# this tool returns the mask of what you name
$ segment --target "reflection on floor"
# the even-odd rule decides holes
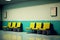
[[[47,35],[35,34],[23,32],[17,32],[5,31],[0,31],[0,40],[60,40],[60,36],[55,35],[53,36]]]

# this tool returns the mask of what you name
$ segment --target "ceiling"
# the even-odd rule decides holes
[[[10,4],[15,3],[27,2],[30,1],[37,1],[42,2],[40,1],[45,2],[60,2],[60,0],[14,0],[8,1],[8,2],[4,0],[0,0],[0,5]]]
[[[30,1],[34,1],[32,0],[12,0],[10,1],[0,0],[0,5],[2,5],[14,3],[18,3]]]

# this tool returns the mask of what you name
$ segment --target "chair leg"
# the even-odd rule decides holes
[[[19,32],[19,29],[17,27],[17,32]]]
[[[50,30],[47,30],[47,35],[50,35]]]
[[[43,30],[42,33],[43,35],[47,35],[47,31],[45,30]]]
[[[37,34],[42,34],[42,30],[37,30]]]

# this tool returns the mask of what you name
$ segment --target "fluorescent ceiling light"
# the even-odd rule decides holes
[[[7,1],[12,1],[10,0],[4,0]]]

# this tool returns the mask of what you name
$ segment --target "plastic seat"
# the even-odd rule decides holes
[[[43,29],[42,34],[44,34],[48,35],[50,33],[49,29],[50,31],[50,22],[44,22],[43,25]]]
[[[43,29],[45,30],[50,29],[50,22],[44,22],[43,25]]]
[[[30,25],[29,29],[28,27],[27,30],[31,30],[31,33],[36,33],[36,30],[34,30],[35,24],[35,22],[31,22]]]
[[[41,22],[37,22],[36,25],[36,30],[37,30],[41,29],[42,25],[42,23]]]
[[[12,22],[12,26],[13,28],[17,28],[16,23],[17,22]]]
[[[8,22],[8,23],[7,27],[9,28],[7,28],[8,30],[9,31],[13,31],[12,22]]]
[[[33,30],[35,26],[35,22],[31,22],[30,25],[30,27],[26,29],[28,30],[32,29]]]
[[[17,22],[17,28],[21,27],[21,22]]]
[[[13,31],[19,31],[17,32],[21,31],[21,22],[12,22]]]
[[[8,28],[14,28],[10,25],[13,23],[9,22],[8,23]]]
[[[40,22],[36,22],[36,29],[38,34],[41,34],[42,33],[41,26],[42,28],[42,23]]]
[[[18,33],[20,31],[21,33],[22,29],[22,23],[21,22],[17,22],[17,26],[16,24],[17,28]]]

